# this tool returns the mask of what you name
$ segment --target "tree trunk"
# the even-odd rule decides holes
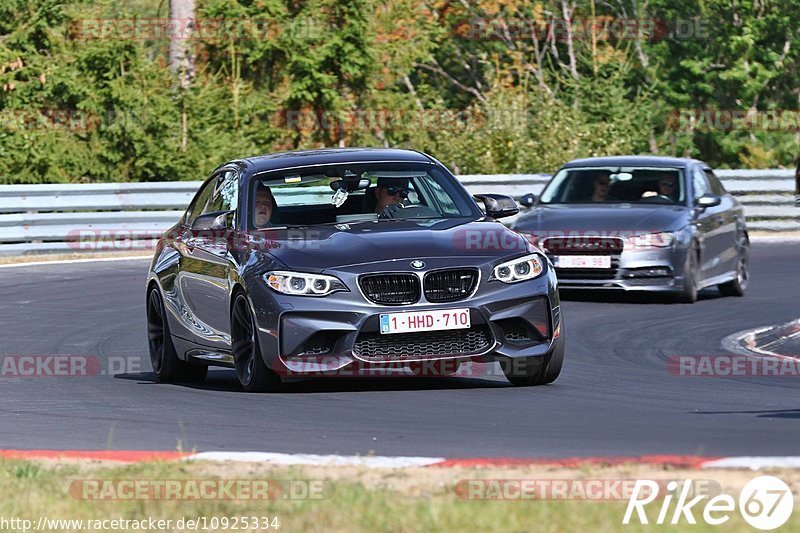
[[[174,30],[170,35],[169,52],[169,66],[171,71],[178,76],[179,86],[184,89],[190,86],[195,74],[194,56],[191,49],[191,34],[196,26],[195,15],[195,0],[170,0],[170,23]]]
[[[195,64],[191,46],[191,33],[196,28],[195,11],[195,0],[170,0],[170,18],[169,25],[173,30],[170,35],[169,50],[169,67],[173,75],[177,76],[179,86],[181,93],[190,87],[195,74]],[[181,97],[181,104],[182,109],[181,118],[181,151],[185,151],[188,141],[188,119],[185,104],[185,98]]]

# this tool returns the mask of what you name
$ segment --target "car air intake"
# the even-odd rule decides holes
[[[467,298],[474,290],[478,281],[478,271],[474,269],[452,269],[431,272],[425,275],[424,280],[424,293],[427,300],[433,303],[440,303],[457,301]]]
[[[359,280],[360,287],[366,298],[375,303],[385,305],[400,305],[416,303],[420,298],[421,291],[419,277],[413,274],[395,273],[391,274],[371,274],[362,276]]]
[[[369,333],[363,332],[359,334],[353,348],[353,354],[361,359],[371,361],[385,361],[411,359],[422,359],[444,357],[468,356],[482,353],[489,349],[494,341],[490,331],[486,326],[475,326],[469,329],[392,334]]]

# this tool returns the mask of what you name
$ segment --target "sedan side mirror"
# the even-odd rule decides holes
[[[475,194],[474,198],[483,202],[485,207],[486,215],[496,219],[515,215],[519,213],[519,208],[514,199],[509,196],[497,194]]]
[[[537,198],[535,194],[529,193],[524,195],[519,198],[519,204],[525,207],[529,208],[534,206],[537,202]]]
[[[720,205],[721,201],[721,197],[717,195],[711,193],[707,193],[695,200],[695,206],[704,209]]]
[[[217,212],[205,213],[197,217],[192,224],[191,230],[201,231],[220,230],[226,230],[231,228],[234,211],[221,211]]]

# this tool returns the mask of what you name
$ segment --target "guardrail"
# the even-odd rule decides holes
[[[178,219],[200,185],[199,181],[187,182],[170,182],[102,184],[8,185],[0,187],[0,255],[51,252],[76,252],[88,250],[125,250],[150,248],[154,238]],[[719,170],[718,174],[728,190],[737,195],[744,205],[750,230],[774,232],[800,231],[800,208],[794,207],[794,172],[790,170]],[[466,175],[458,177],[471,193],[494,192],[518,197],[527,193],[539,194],[550,177],[544,174],[520,174],[516,175]],[[102,240],[103,245],[81,242],[86,233]]]

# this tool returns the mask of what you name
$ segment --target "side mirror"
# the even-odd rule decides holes
[[[711,193],[707,193],[695,200],[695,206],[702,209],[713,207],[720,205],[721,201],[721,197],[717,195]]]
[[[495,194],[475,194],[474,198],[483,202],[485,207],[486,215],[496,219],[515,215],[519,213],[519,208],[516,202],[510,196]]]
[[[191,230],[196,231],[226,230],[231,228],[234,211],[222,211],[216,212],[205,213],[197,217],[192,224]]]
[[[519,204],[523,206],[528,208],[532,207],[536,204],[538,200],[535,194],[529,193],[524,195],[519,198]]]

